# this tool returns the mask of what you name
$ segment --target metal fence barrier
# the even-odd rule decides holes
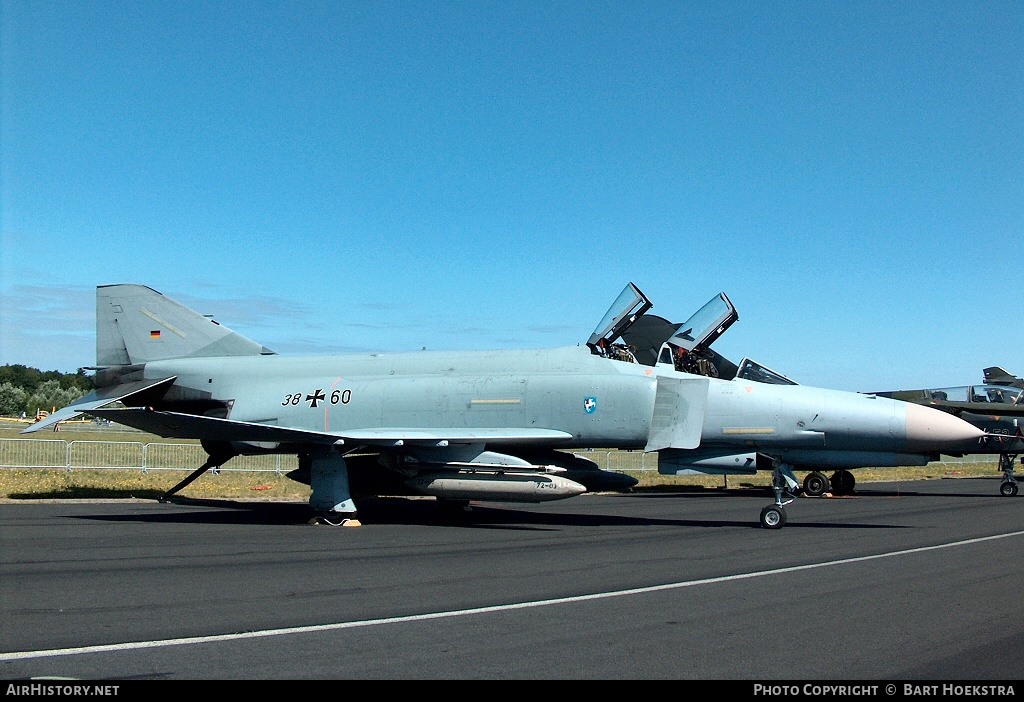
[[[199,444],[154,443],[101,441],[18,439],[0,439],[0,468],[56,468],[68,470],[95,469],[113,469],[149,471],[172,470],[194,470],[205,462],[207,454]],[[218,469],[224,471],[285,473],[298,468],[298,458],[294,455],[268,454],[253,456],[236,456]]]
[[[68,469],[144,468],[146,446],[139,442],[85,441],[75,441],[68,442]]]
[[[205,462],[207,456],[200,444],[155,443],[99,441],[20,439],[0,439],[0,468],[59,468],[68,470],[81,469],[130,469],[143,471],[178,470],[194,470]],[[627,471],[658,471],[658,456],[656,452],[630,451],[587,451],[575,451],[576,456],[593,461],[602,469],[620,472]],[[250,456],[236,456],[219,469],[225,471],[286,473],[298,468],[298,457],[290,454],[266,454]],[[993,463],[997,461],[997,454],[973,454],[961,458],[943,457],[943,464],[980,463]]]
[[[0,439],[0,466],[4,467],[47,468],[65,468],[70,467],[68,442],[60,440],[4,439]]]
[[[576,451],[573,455],[595,462],[602,469],[619,472],[626,471],[657,471],[658,465],[658,456],[657,452],[629,451]]]

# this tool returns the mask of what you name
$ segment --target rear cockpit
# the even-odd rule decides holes
[[[702,376],[732,378],[737,367],[710,349],[711,344],[721,336],[738,318],[735,308],[724,293],[719,293],[687,320],[676,327],[670,337],[661,344],[656,365],[671,365],[674,370]]]

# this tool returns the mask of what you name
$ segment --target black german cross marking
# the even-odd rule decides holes
[[[310,402],[310,408],[316,408],[319,401],[323,401],[327,398],[323,393],[322,389],[317,389],[314,394],[307,395],[305,399]]]

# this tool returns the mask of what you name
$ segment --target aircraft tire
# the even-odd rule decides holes
[[[1000,489],[1000,493],[1002,496],[1011,497],[1015,496],[1018,492],[1018,488],[1017,484],[1012,482],[1006,481],[1001,484]]]
[[[808,474],[805,478],[803,484],[804,494],[813,497],[818,497],[826,493],[830,488],[830,484],[828,479],[822,472],[815,471]]]
[[[782,507],[775,505],[769,505],[762,510],[760,516],[760,523],[763,528],[770,529],[778,529],[785,525],[787,520],[786,513]]]
[[[833,494],[838,495],[849,495],[854,493],[855,479],[853,474],[846,470],[837,470],[832,476],[830,482]]]

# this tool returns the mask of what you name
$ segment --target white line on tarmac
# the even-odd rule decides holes
[[[875,560],[963,546],[1024,535],[1024,530],[1008,533],[878,554],[747,573],[592,594],[424,614],[295,627],[273,629],[218,635],[202,636],[32,651],[0,653],[0,662],[51,657],[113,652],[219,642],[331,631],[483,614],[635,595],[742,580]]]

